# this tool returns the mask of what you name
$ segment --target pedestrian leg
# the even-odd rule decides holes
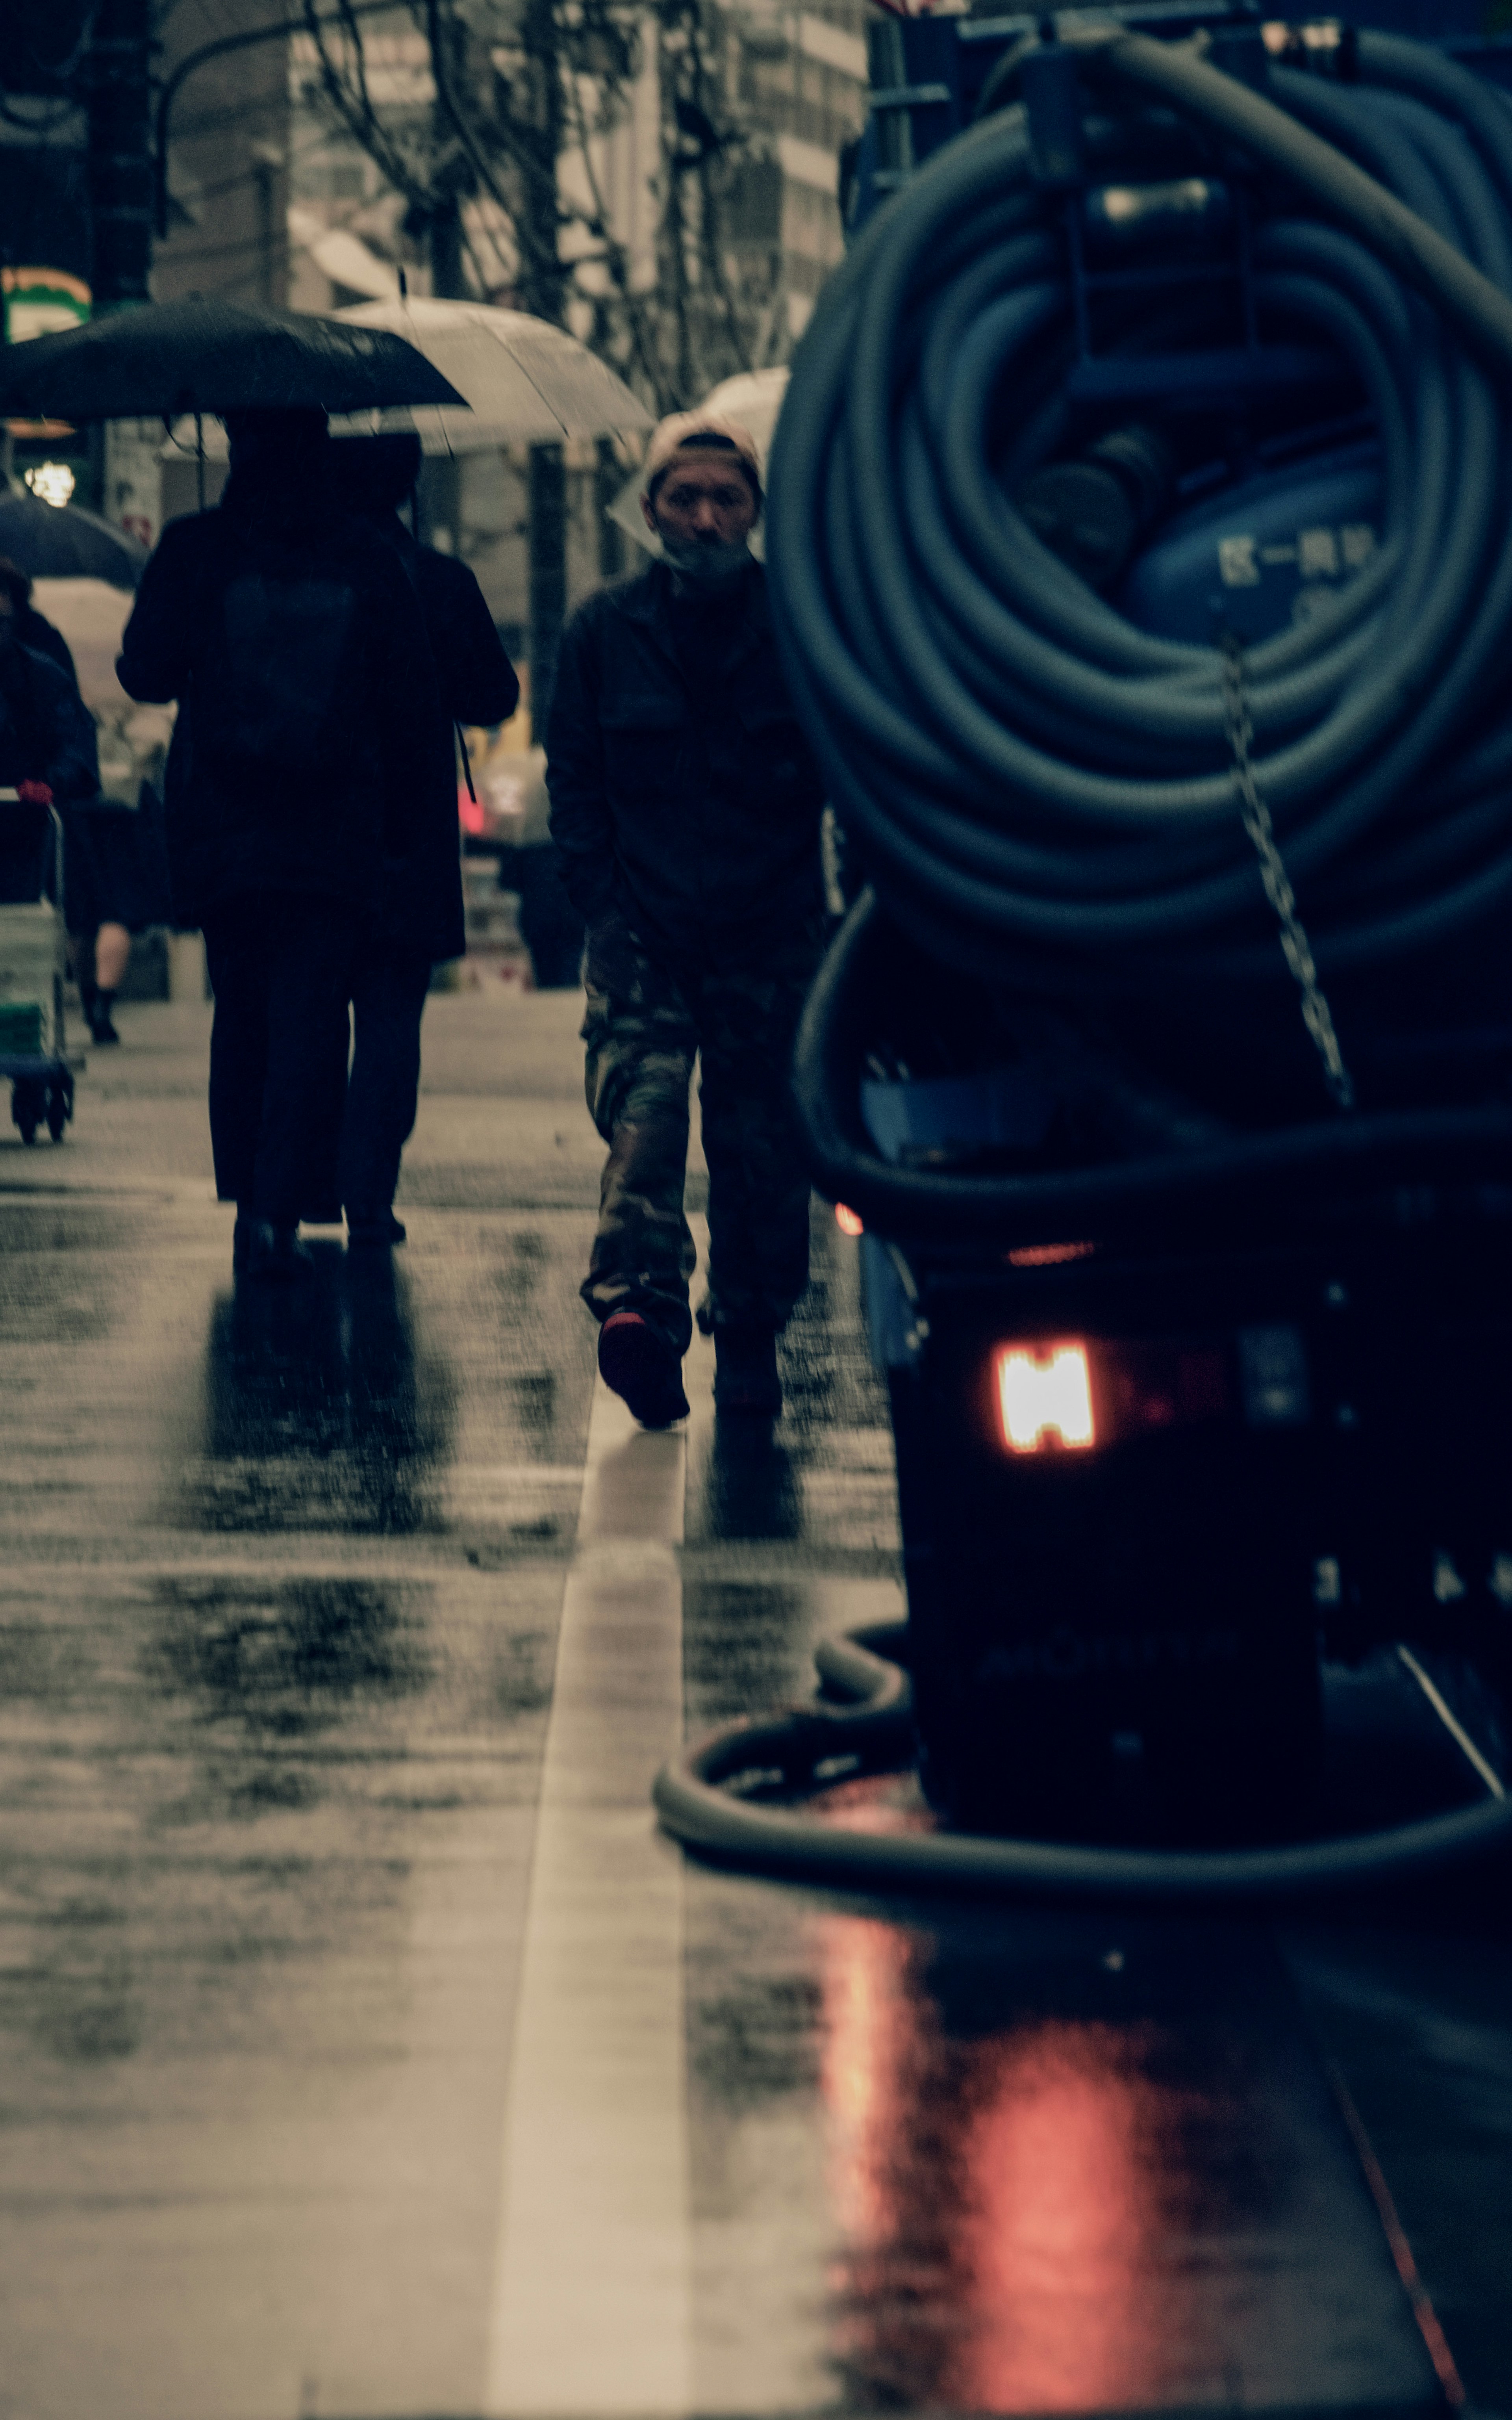
[[[206,914],[204,924],[207,963],[214,996],[209,1071],[208,1109],[218,1199],[236,1201],[246,1215],[252,1215],[257,1140],[261,1126],[267,1067],[269,963],[262,917],[254,902],[240,898]]]
[[[353,978],[353,1053],[341,1140],[341,1195],[351,1227],[387,1226],[398,1179],[403,1147],[415,1126],[421,1063],[420,1032],[431,973],[430,961],[393,948],[378,947],[362,952]]]
[[[699,1001],[702,1055],[700,1093],[704,1150],[709,1171],[710,1255],[708,1325],[774,1332],[782,1326],[808,1283],[810,1183],[790,1091],[794,1041],[817,954],[807,942],[786,946],[775,963],[758,970],[719,974],[704,980]]]
[[[269,894],[267,1065],[254,1187],[255,1215],[278,1228],[294,1228],[309,1194],[313,1171],[329,1163],[334,1140],[329,1131],[337,1093],[334,1074],[346,1065],[349,1041],[348,1001],[356,938],[355,917],[340,901],[313,894]]]
[[[587,1047],[586,1093],[590,1111],[610,1152],[602,1178],[599,1218],[582,1297],[601,1323],[618,1311],[637,1311],[680,1359],[692,1335],[687,1292],[697,1255],[684,1212],[689,1114],[688,1094],[698,1038],[685,998],[671,978],[656,977],[632,1006],[591,986],[582,1034]]]

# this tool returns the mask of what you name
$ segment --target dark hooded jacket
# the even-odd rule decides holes
[[[739,590],[710,615],[704,640],[688,644],[701,608],[675,604],[668,567],[658,562],[636,579],[601,590],[578,610],[563,635],[548,738],[551,828],[572,902],[590,924],[617,908],[653,954],[691,966],[748,964],[822,910],[823,897],[819,846],[824,784],[786,692],[767,608],[764,572],[754,562],[740,577]]]
[[[358,513],[399,560],[415,592],[435,668],[437,706],[432,729],[424,736],[426,772],[408,820],[401,852],[386,852],[377,931],[383,941],[435,962],[460,956],[466,946],[460,879],[455,727],[458,724],[491,726],[506,721],[518,704],[519,687],[473,573],[461,562],[418,543],[399,520],[395,507],[419,470],[419,445],[412,438],[384,436],[339,442],[331,447],[334,496]]]
[[[252,891],[277,889],[329,895],[371,921],[378,911],[384,853],[404,854],[426,775],[425,738],[439,711],[432,660],[414,591],[393,552],[370,529],[329,502],[324,446],[234,470],[219,508],[171,523],[145,570],[116,670],[127,693],[146,701],[180,703],[164,783],[175,920],[193,926],[222,903]]]
[[[23,645],[53,661],[77,690],[76,670],[70,650],[62,633],[29,602],[21,616],[18,634]]]
[[[93,720],[84,706],[73,679],[49,657],[19,643],[0,658],[0,787],[13,787],[23,780],[47,783],[59,805],[93,797],[99,790],[96,730]]]
[[[95,725],[71,679],[48,657],[14,641],[0,656],[0,788],[13,788],[24,781],[46,783],[66,816],[69,804],[97,795],[99,784]],[[0,902],[34,902],[44,888],[53,891],[51,826],[42,810],[0,805]]]

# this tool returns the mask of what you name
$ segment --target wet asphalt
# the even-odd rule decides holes
[[[229,1209],[214,1204],[203,1102],[209,1011],[179,1004],[127,1007],[120,1050],[92,1052],[68,1141],[0,1153],[0,2420],[687,2420],[687,2415],[1180,2412],[1512,2412],[1512,1978],[1504,1884],[1488,1879],[1278,1923],[866,1900],[701,1869],[655,1836],[645,1792],[672,1735],[805,1694],[818,1637],[902,1610],[890,1433],[860,1333],[856,1251],[816,1204],[814,1284],[783,1346],[788,1411],[770,1437],[713,1419],[707,1347],[694,1348],[687,1441],[631,1436],[594,1380],[592,1327],[578,1299],[601,1156],[580,1100],[574,996],[431,1001],[421,1118],[401,1185],[404,1250],[366,1267],[316,1230],[314,1280],[287,1294],[232,1288]]]

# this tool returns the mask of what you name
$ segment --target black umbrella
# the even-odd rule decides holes
[[[116,313],[68,333],[35,338],[8,349],[0,362],[0,415],[78,421],[249,410],[312,409],[339,412],[396,404],[462,404],[464,400],[415,348],[395,334],[331,318],[241,304],[217,299],[188,299]]]
[[[69,505],[54,506],[23,489],[0,492],[0,552],[32,579],[92,577],[122,589],[135,589],[148,551],[123,530],[85,508]]]

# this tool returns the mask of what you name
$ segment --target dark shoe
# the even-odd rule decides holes
[[[391,1209],[386,1208],[377,1213],[347,1215],[347,1241],[349,1249],[387,1249],[406,1242],[407,1229],[393,1215]]]
[[[682,1383],[680,1357],[640,1313],[617,1311],[604,1322],[599,1335],[598,1367],[606,1385],[625,1401],[639,1422],[648,1429],[664,1429],[690,1413]]]
[[[718,1411],[747,1413],[775,1419],[782,1410],[782,1393],[778,1371],[775,1330],[718,1325],[715,1329],[716,1359],[714,1402]]]
[[[262,1219],[254,1219],[245,1266],[248,1277],[261,1281],[283,1282],[306,1277],[314,1270],[314,1259],[306,1247],[300,1241],[297,1223],[273,1222]]]
[[[88,997],[81,1001],[92,1039],[99,1045],[118,1044],[121,1039],[112,1021],[111,1013],[115,994],[91,987]]]

